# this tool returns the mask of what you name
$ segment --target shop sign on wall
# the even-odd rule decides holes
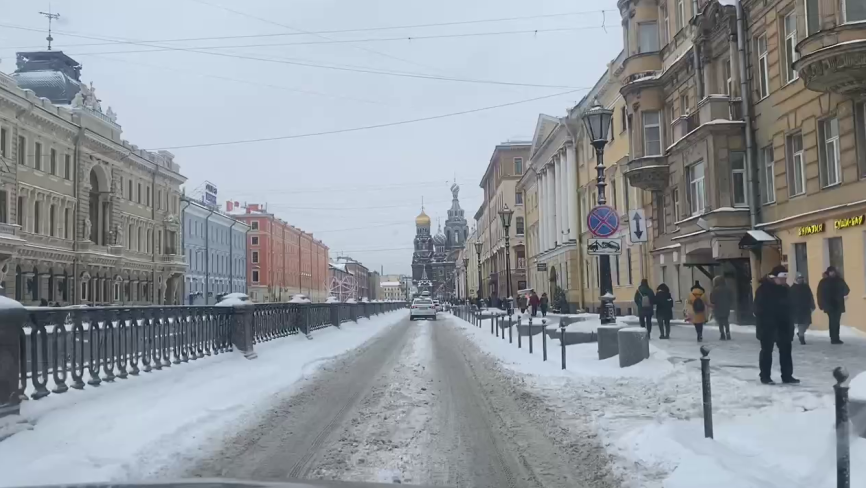
[[[822,223],[818,224],[814,224],[798,227],[798,236],[805,236],[819,233],[824,232],[825,225]]]
[[[864,224],[864,215],[857,216],[841,219],[837,219],[834,224],[835,229],[841,229],[851,227],[859,226]]]

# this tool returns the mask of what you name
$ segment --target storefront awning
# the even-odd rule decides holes
[[[750,249],[759,248],[765,245],[774,245],[779,243],[778,239],[765,231],[759,230],[748,230],[744,235],[739,242],[740,249]]]

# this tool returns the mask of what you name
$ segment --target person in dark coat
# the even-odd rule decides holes
[[[838,273],[835,267],[831,266],[826,269],[827,277],[822,279],[819,283],[817,291],[817,295],[818,307],[828,315],[830,332],[831,344],[843,344],[840,338],[840,327],[841,317],[845,310],[845,299],[850,292],[850,289],[844,280]]]
[[[536,316],[540,305],[540,300],[535,290],[532,290],[530,296],[529,302],[530,304],[532,318]]]
[[[710,295],[710,302],[713,308],[713,312],[719,327],[720,335],[720,340],[731,340],[729,317],[733,303],[733,294],[730,288],[727,287],[726,281],[723,276],[716,276],[713,280],[713,289]]]
[[[540,301],[540,306],[542,314],[542,317],[546,317],[547,312],[549,307],[549,301],[548,297],[546,293],[543,293],[541,298]]]
[[[756,292],[754,302],[755,315],[757,320],[756,329],[756,335],[761,345],[759,359],[760,379],[763,384],[775,384],[771,378],[773,347],[777,346],[779,353],[779,360],[783,383],[796,384],[801,381],[793,377],[793,364],[791,352],[793,337],[793,326],[790,291],[786,283],[787,275],[787,269],[783,266],[776,266],[767,277],[762,280]]]
[[[800,343],[806,345],[805,333],[811,324],[812,320],[811,316],[816,307],[814,297],[810,286],[806,283],[802,274],[797,273],[796,282],[790,289],[790,296],[792,307],[792,319],[797,328],[797,333]]]
[[[656,315],[660,331],[660,339],[669,339],[674,303],[669,288],[666,284],[662,283],[657,288],[655,296],[656,311]]]
[[[634,296],[634,300],[641,327],[646,329],[648,338],[651,338],[653,307],[655,303],[656,297],[649,285],[647,279],[642,279],[640,284]]]

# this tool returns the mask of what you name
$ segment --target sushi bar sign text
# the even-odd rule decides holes
[[[860,226],[866,224],[866,215],[861,215],[845,218],[834,220],[834,228],[838,230],[847,228]],[[798,236],[805,236],[825,232],[825,223],[819,223],[798,227]]]

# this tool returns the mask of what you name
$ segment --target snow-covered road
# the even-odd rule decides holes
[[[180,471],[162,473],[175,476],[210,476],[266,480],[280,480],[297,477],[434,485],[484,487],[561,487],[610,488],[618,485],[610,471],[608,456],[592,431],[583,436],[567,435],[540,400],[524,389],[520,378],[502,371],[493,357],[481,352],[449,314],[441,314],[438,322],[410,322],[406,319],[366,345],[335,360],[307,379],[304,385],[231,438],[225,440],[217,452]]]

